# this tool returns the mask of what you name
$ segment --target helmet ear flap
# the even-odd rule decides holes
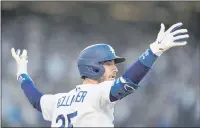
[[[95,64],[89,65],[85,64],[87,65],[79,65],[78,67],[81,74],[80,73],[81,77],[85,76],[84,77],[95,79],[98,79],[99,78],[104,74],[105,70],[103,66],[104,65],[99,64]]]
[[[94,66],[92,67],[93,71],[93,73],[96,73],[95,77],[94,75],[95,78],[93,79],[98,79],[99,78],[104,74],[105,70],[105,69],[102,64],[98,64],[98,66]]]

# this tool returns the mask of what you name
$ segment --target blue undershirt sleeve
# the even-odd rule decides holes
[[[22,74],[20,75],[18,80],[20,81],[21,85],[21,87],[29,101],[35,109],[36,109],[41,112],[40,100],[43,94],[36,89],[32,80],[29,76],[30,75],[24,74]]]
[[[138,59],[135,63],[134,63],[126,70],[122,76],[115,80],[114,84],[111,88],[110,97],[110,99],[112,102],[123,98],[133,92],[133,90],[137,89],[139,86],[139,82],[141,81],[151,68],[158,57],[155,55],[153,53],[150,49],[147,49]]]
[[[138,84],[148,72],[151,68],[155,61],[156,61],[157,57],[158,56],[154,55],[150,49],[147,49],[146,52],[143,53],[136,62],[131,65],[125,72],[122,76],[126,78],[127,78],[133,82],[133,83]]]

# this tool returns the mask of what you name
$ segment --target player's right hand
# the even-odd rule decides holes
[[[25,74],[27,74],[27,64],[28,62],[27,57],[28,59],[27,54],[27,50],[24,49],[21,55],[20,54],[20,50],[19,48],[16,52],[14,48],[12,48],[11,51],[11,53],[13,57],[16,61],[17,65],[17,75],[16,73],[17,77],[17,81],[19,77],[19,76],[24,73]]]
[[[173,25],[166,31],[165,32],[165,27],[163,23],[162,22],[160,32],[158,34],[156,41],[154,43],[150,44],[150,48],[155,55],[159,56],[165,51],[173,47],[178,46],[183,46],[187,44],[187,43],[186,39],[190,37],[189,36],[187,33],[188,32],[187,29],[178,29],[183,25],[182,23],[178,23]]]

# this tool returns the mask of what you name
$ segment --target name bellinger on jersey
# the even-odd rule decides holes
[[[79,93],[75,95],[75,93],[72,97],[72,95],[66,96],[64,96],[58,99],[57,104],[57,108],[59,108],[61,106],[70,106],[73,104],[71,103],[78,102],[83,102],[86,95],[87,95],[87,91],[79,91],[81,92],[77,92]]]
[[[111,103],[109,99],[110,89],[113,84],[114,81],[106,81],[102,83],[96,85],[90,84],[92,85],[80,85],[76,86],[76,88],[67,93],[61,93],[54,95],[44,95],[41,99],[41,108],[44,119],[51,121],[52,121],[52,127],[59,127],[63,125],[64,127],[65,123],[65,119],[69,120],[66,123],[70,122],[75,127],[89,127],[87,126],[94,127],[113,127],[114,116],[113,115],[115,102]],[[76,116],[70,117],[70,114]],[[66,112],[66,115],[62,114]]]

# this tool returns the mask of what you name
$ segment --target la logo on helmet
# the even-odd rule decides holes
[[[108,45],[112,53],[115,54],[115,52],[113,48],[112,47]]]

